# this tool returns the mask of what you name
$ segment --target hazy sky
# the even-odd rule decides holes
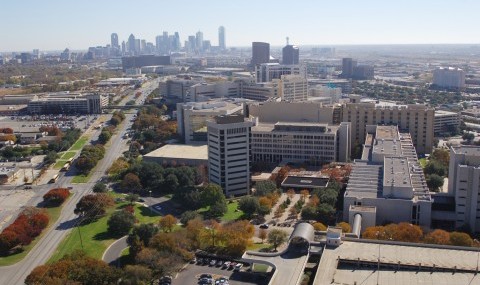
[[[374,44],[447,43],[480,43],[480,1],[475,0],[274,0],[82,0],[1,0],[0,33],[0,51],[18,51],[36,48],[43,50],[59,50],[68,47],[72,49],[85,49],[92,46],[109,44],[111,32],[117,32],[121,41],[127,39],[130,33],[153,43],[155,36],[165,31],[172,33],[178,30],[182,44],[186,38],[200,30],[204,33],[204,39],[210,39],[213,45],[218,45],[218,26],[225,25],[227,46],[248,46],[253,41],[265,41],[275,45],[284,45],[286,36],[290,36],[290,42],[299,45]]]

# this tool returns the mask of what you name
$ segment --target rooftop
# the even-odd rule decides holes
[[[206,144],[192,145],[172,144],[168,144],[155,150],[143,156],[146,157],[161,157],[173,159],[185,159],[204,160],[208,160],[208,148]]]
[[[327,177],[322,177],[300,176],[292,176],[288,175],[281,184],[282,187],[308,188],[323,188],[327,186],[328,184],[329,178]]]

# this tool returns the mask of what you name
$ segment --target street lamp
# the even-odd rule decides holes
[[[149,192],[150,199],[151,201],[151,196],[152,192],[150,189]],[[150,209],[151,215],[153,215],[153,211],[151,207],[149,207]]]

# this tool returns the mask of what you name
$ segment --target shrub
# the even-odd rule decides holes
[[[70,193],[68,189],[66,188],[55,188],[50,190],[42,197],[47,205],[52,206],[58,206],[60,205],[69,197]]]

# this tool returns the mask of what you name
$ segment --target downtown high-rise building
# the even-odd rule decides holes
[[[196,34],[196,46],[197,50],[202,51],[203,49],[203,32],[199,31]]]
[[[251,63],[253,66],[264,63],[268,63],[270,60],[270,45],[269,43],[261,42],[252,42],[252,58]]]
[[[132,34],[131,34],[128,39],[127,45],[128,51],[131,55],[137,54],[136,53],[136,40],[134,35]]]
[[[285,65],[294,65],[299,64],[299,48],[296,46],[287,44],[282,50],[282,63]]]
[[[119,44],[118,35],[117,33],[112,33],[111,36],[111,47],[114,48],[119,48]]]
[[[218,34],[219,40],[218,38],[219,44],[220,51],[221,50],[225,50],[226,48],[226,41],[225,28],[224,26],[220,26],[218,30]]]

